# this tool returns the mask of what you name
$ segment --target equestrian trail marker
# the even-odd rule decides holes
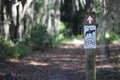
[[[93,14],[87,14],[85,15],[84,24],[84,47],[85,49],[96,48],[96,30],[95,21],[96,23],[95,15]]]
[[[84,47],[85,49],[96,48],[96,26],[92,25],[88,26],[84,26]]]

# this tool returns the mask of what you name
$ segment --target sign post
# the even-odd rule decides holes
[[[86,80],[96,80],[96,24],[95,26],[96,22],[96,17],[94,12],[90,12],[86,14],[84,20],[84,46],[86,57]]]

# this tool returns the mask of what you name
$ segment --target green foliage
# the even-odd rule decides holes
[[[60,27],[60,33],[64,33],[65,35],[66,29],[67,31],[66,24],[65,23],[61,22]]]
[[[35,5],[35,9],[36,13],[39,11],[40,7],[44,6],[43,5],[43,0],[39,0]]]
[[[0,40],[0,44],[3,48],[1,52],[0,57],[2,59],[11,58],[15,57],[16,58],[21,58],[27,54],[32,52],[32,50],[43,50],[41,49],[45,48],[44,43],[43,43],[46,38],[49,39],[50,42],[50,38],[48,34],[47,33],[47,29],[46,31],[47,27],[45,25],[37,24],[36,25],[32,30],[30,33],[30,37],[29,38],[25,38],[21,41],[19,41],[15,43],[14,43],[11,41]]]
[[[26,44],[21,42],[19,43],[13,47],[14,51],[13,49],[12,57],[19,58],[23,57],[27,54],[32,52],[32,50],[26,45],[24,45]]]
[[[46,28],[47,28],[45,25],[37,24],[35,28],[33,29],[31,33],[30,44],[29,44],[32,48],[34,50],[38,50],[43,49],[44,45],[43,47],[43,41],[47,38],[45,37],[49,37],[48,36]]]
[[[61,41],[65,39],[64,34],[60,34],[56,37],[56,41]]]
[[[8,41],[0,40],[0,45],[2,48],[0,52],[0,59],[5,59],[9,58],[12,53],[13,49],[12,50],[12,45],[11,41]]]
[[[68,41],[70,41],[74,39],[79,39],[83,38],[83,35],[69,35],[67,32],[67,25],[65,23],[61,22],[60,31],[56,36],[54,40],[52,41],[54,41],[53,46],[58,46],[62,43],[64,43]]]
[[[106,33],[105,37],[107,41],[107,42],[111,43],[111,42],[119,40],[119,36],[115,33],[114,32],[110,33]]]
[[[5,59],[14,58],[12,57],[16,58],[20,58],[27,54],[32,52],[30,48],[24,43],[24,41],[17,42],[16,44],[10,41],[0,40],[0,45],[2,48],[0,55],[0,59]]]
[[[117,35],[117,34],[113,32],[111,33],[106,32],[105,37],[105,42],[110,43],[115,42],[113,41],[118,41],[119,39],[119,35]],[[102,38],[99,34],[97,37],[97,42],[99,42]]]
[[[53,39],[52,44],[54,46],[58,45],[63,41],[64,41],[67,33],[66,30],[67,32],[66,24],[62,22],[61,21],[60,27],[60,31],[57,33]]]

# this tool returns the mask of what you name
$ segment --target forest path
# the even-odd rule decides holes
[[[0,80],[85,80],[85,52],[83,46],[83,40],[75,40],[75,41],[64,43],[61,47],[57,48],[50,48],[46,51],[45,52],[37,51],[33,53],[28,55],[22,59],[11,59],[7,61],[1,62],[0,65],[0,73],[4,75],[4,74],[8,73],[12,74],[10,75],[12,76],[8,75],[8,79],[2,78]],[[103,54],[102,57],[101,59],[101,57],[99,49],[99,47],[98,45],[97,52],[97,56],[96,62],[97,60],[97,67],[96,65],[97,71],[102,68],[109,70],[114,70],[112,65],[110,63],[109,65],[106,58]],[[114,45],[109,45],[111,53],[112,52],[120,52],[120,45],[116,44]],[[105,78],[109,78],[109,80],[118,80],[116,79],[112,79],[116,77],[112,77],[110,73],[107,77],[105,76],[104,76]],[[111,55],[111,58],[115,59],[119,57],[116,57]],[[102,80],[100,75],[97,76],[99,79],[96,80]],[[18,77],[20,79],[15,79],[10,76]],[[103,78],[103,74],[102,76]],[[21,77],[23,78],[20,78]]]

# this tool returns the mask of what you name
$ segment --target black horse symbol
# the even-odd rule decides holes
[[[86,36],[90,34],[93,36],[93,32],[95,32],[95,30],[90,30],[90,27],[89,30],[85,33],[85,37]]]

